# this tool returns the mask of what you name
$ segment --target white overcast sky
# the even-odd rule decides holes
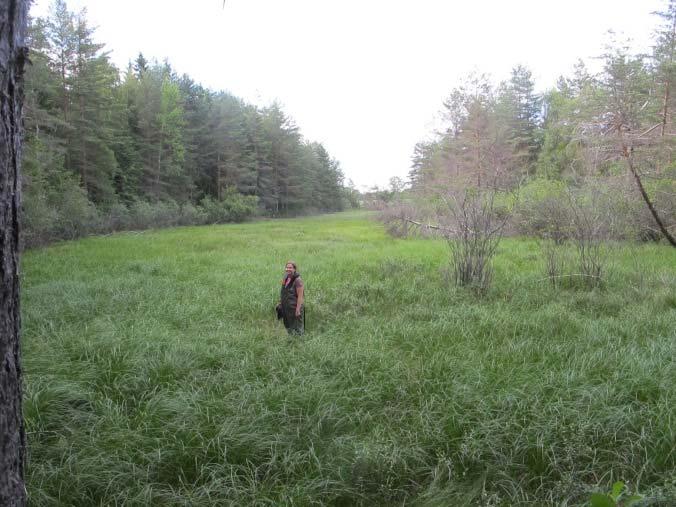
[[[558,76],[569,73],[579,57],[593,67],[606,41],[609,28],[634,41],[635,48],[646,51],[659,20],[650,12],[666,9],[666,0],[538,0],[466,1],[416,0],[225,0],[151,0],[66,0],[71,12],[86,8],[89,24],[98,27],[95,39],[105,44],[114,63],[122,68],[141,51],[149,59],[168,59],[174,68],[213,90],[225,90],[261,106],[277,99],[309,140],[321,141],[342,166],[345,175],[359,186],[387,186],[390,176],[407,177],[414,144],[429,137],[437,124],[442,101],[463,76],[474,70],[491,74],[496,81],[507,79],[511,68],[520,63],[532,70],[539,91],[553,86]],[[31,15],[46,15],[52,0],[35,0]]]

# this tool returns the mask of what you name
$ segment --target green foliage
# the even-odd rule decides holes
[[[28,246],[43,244],[60,239],[74,239],[97,231],[100,225],[101,215],[95,206],[88,199],[85,191],[71,175],[60,173],[54,173],[47,180],[38,175],[34,174],[30,185],[27,189],[23,200],[22,219],[24,229],[23,242]]]
[[[132,226],[132,217],[129,208],[123,204],[120,203],[116,203],[107,210],[107,228],[114,232],[126,230],[130,229]]]
[[[303,219],[178,229],[92,238],[28,252],[23,256],[22,302],[25,414],[30,458],[26,473],[30,505],[467,505],[582,506],[617,477],[640,488],[653,507],[672,505],[676,495],[673,421],[676,393],[673,359],[676,281],[674,250],[660,244],[616,245],[610,253],[614,268],[602,290],[552,289],[542,277],[542,263],[532,240],[503,239],[494,261],[494,283],[482,299],[447,285],[439,270],[448,255],[443,240],[392,240],[368,215],[342,214]],[[297,261],[306,283],[308,332],[301,342],[290,342],[273,315],[282,269],[288,257]]]
[[[583,155],[583,144],[575,134],[575,125],[579,120],[578,116],[584,107],[584,97],[576,97],[571,95],[571,87],[576,86],[567,81],[562,81],[557,89],[551,91],[546,95],[547,113],[544,119],[543,140],[542,147],[538,154],[537,167],[536,171],[538,176],[551,179],[570,179],[585,173],[585,161]]]
[[[631,182],[622,177],[584,179],[579,186],[572,186],[560,180],[538,178],[530,181],[519,190],[518,201],[515,205],[516,215],[516,223],[519,232],[526,235],[547,238],[560,243],[575,236],[575,204],[599,215],[597,223],[605,227],[604,234],[606,238],[637,241],[660,240],[661,236],[655,225],[654,221]],[[646,181],[645,187],[655,205],[668,224],[672,224],[676,217],[676,184],[673,179],[666,178]]]
[[[518,65],[512,69],[510,81],[505,84],[498,108],[505,126],[509,129],[511,141],[513,145],[517,159],[517,163],[522,174],[531,176],[534,172],[534,165],[540,149],[542,135],[540,126],[541,106],[541,99],[534,91],[535,86],[531,71],[522,65]]]
[[[206,223],[219,223],[238,222],[255,215],[257,211],[257,197],[253,196],[245,196],[237,192],[234,188],[230,187],[226,191],[222,201],[215,201],[206,196],[200,203],[200,207],[204,210]]]
[[[182,205],[180,209],[179,225],[197,225],[205,223],[207,219],[205,210],[199,206],[195,206],[190,203],[187,203]],[[242,218],[248,218],[247,216]]]
[[[532,180],[520,188],[517,206],[517,221],[521,233],[534,236],[549,238],[559,243],[572,236],[571,211],[567,195],[568,189],[567,185],[560,181],[541,178]]]
[[[597,493],[593,493],[590,501],[591,507],[631,507],[644,504],[644,497],[640,495],[629,495],[626,491],[627,488],[623,482],[619,481],[613,484],[611,492],[607,494]]]
[[[120,80],[120,72],[111,64],[102,44],[94,41],[94,31],[87,23],[85,12],[75,15],[59,0],[48,17],[32,20],[29,30],[32,63],[26,74],[25,213],[24,242],[29,245],[91,233],[124,228],[147,228],[210,221],[238,221],[253,214],[258,205],[267,215],[291,215],[316,211],[336,211],[344,208],[343,176],[339,165],[321,144],[305,142],[296,126],[277,104],[260,109],[226,93],[210,91],[193,82],[189,76],[177,76],[168,62],[147,61],[141,53]],[[95,212],[72,192],[59,203],[51,205],[54,182],[67,175],[83,189]],[[79,218],[61,216],[67,203]],[[209,211],[197,209],[202,200]],[[242,197],[231,195],[234,188]]]
[[[654,205],[669,227],[673,229],[676,225],[676,176],[676,171],[672,170],[672,175],[666,174],[663,178],[645,181],[644,186]],[[633,196],[634,198],[624,204],[628,210],[627,215],[632,218],[629,224],[627,237],[645,240],[659,241],[662,237],[655,225],[653,218],[643,204],[638,200],[638,196]]]
[[[349,185],[342,189],[342,199],[343,203],[342,208],[345,209],[357,209],[361,207],[361,194],[353,185]]]
[[[454,89],[444,103],[444,115],[447,123],[446,130],[433,142],[418,143],[414,149],[412,170],[409,175],[413,190],[432,192],[451,189],[456,190],[469,186],[502,188],[515,186],[522,177],[533,174],[540,144],[541,132],[539,116],[541,98],[534,93],[534,85],[530,71],[521,65],[513,69],[511,81],[495,87],[487,75],[470,74],[460,86]]]
[[[72,178],[65,178],[52,185],[47,194],[47,203],[54,211],[53,235],[58,238],[73,239],[86,235],[92,230],[96,230],[99,218],[98,210],[88,199],[85,191]]]
[[[170,227],[178,224],[180,215],[180,206],[174,201],[168,200],[151,203],[146,201],[136,201],[129,207],[131,219],[131,228],[135,230],[164,227]]]
[[[671,244],[676,210],[673,205],[673,191],[660,192],[661,204],[653,193],[642,189],[658,184],[673,188],[674,175],[671,171],[676,133],[673,120],[676,103],[676,66],[675,3],[670,1],[667,9],[656,13],[663,23],[654,34],[656,44],[652,55],[633,55],[622,41],[612,40],[600,57],[604,66],[598,74],[591,74],[580,60],[571,76],[560,78],[555,88],[538,97],[529,69],[519,65],[514,67],[509,80],[496,87],[486,75],[474,74],[450,93],[444,104],[446,127],[431,141],[416,144],[410,178],[412,189],[426,199],[434,193],[456,191],[472,187],[515,188],[524,182],[527,193],[535,187],[549,187],[550,195],[528,196],[521,204],[519,229],[523,233],[550,237],[559,243],[577,229],[567,230],[576,217],[575,209],[559,195],[566,186],[577,197],[594,194],[599,183],[607,188],[606,210],[612,218],[612,235],[623,238],[654,239],[666,238]],[[637,191],[618,184],[618,179],[628,174]],[[564,182],[564,187],[546,180]],[[615,196],[609,195],[616,190],[622,190]]]

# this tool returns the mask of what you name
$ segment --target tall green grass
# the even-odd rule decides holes
[[[554,291],[547,281],[536,243],[529,240],[506,240],[497,255],[493,288],[482,297],[449,285],[447,246],[441,241],[392,239],[364,215],[344,214],[316,218],[123,234],[62,244],[25,254],[23,261],[23,352],[26,387],[24,408],[29,441],[28,488],[31,505],[586,505],[591,491],[604,490],[618,478],[653,499],[652,505],[674,505],[676,493],[676,253],[667,247],[614,245],[609,254],[609,270],[602,286],[593,290],[571,287]],[[291,340],[273,315],[285,260],[297,260],[307,286],[307,335]]]

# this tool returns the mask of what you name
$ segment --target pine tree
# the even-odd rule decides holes
[[[139,128],[139,118],[137,98],[139,91],[139,82],[130,64],[122,81],[114,90],[114,101],[111,121],[112,125],[112,135],[110,146],[114,153],[118,168],[113,176],[113,184],[118,199],[128,204],[142,197],[141,183],[143,175],[143,169],[140,146],[142,141]]]
[[[0,355],[2,362],[0,369],[0,469],[0,505],[11,507],[25,506],[27,500],[24,479],[24,471],[26,451],[25,432],[22,414],[22,374],[20,348],[19,221],[21,194],[20,180],[22,147],[22,93],[23,71],[27,53],[24,42],[28,1],[13,0],[0,3],[0,64],[3,70],[0,91],[2,97],[0,141],[0,249],[2,283],[0,285]]]
[[[95,32],[87,23],[85,10],[76,15],[68,11],[64,0],[56,0],[48,18],[34,20],[31,27],[34,62],[27,75],[26,115],[26,168],[24,182],[29,201],[25,207],[31,245],[57,237],[74,237],[86,230],[86,222],[96,223],[97,210],[120,209],[119,204],[133,205],[137,200],[199,203],[204,196],[218,200],[237,199],[236,193],[257,198],[263,212],[274,214],[293,214],[318,204],[320,209],[336,209],[342,205],[342,173],[338,164],[323,148],[318,152],[302,138],[298,129],[278,104],[260,110],[229,94],[207,90],[185,75],[178,78],[168,62],[148,62],[141,51],[120,79],[119,71],[110,62],[102,44],[95,42]],[[80,213],[79,219],[66,216]],[[69,225],[78,221],[80,225],[74,228]]]
[[[514,147],[515,162],[520,166],[516,170],[526,175],[533,175],[537,158],[541,143],[540,119],[541,103],[541,98],[534,93],[534,84],[531,71],[520,64],[512,69],[511,78],[502,91],[498,106],[504,127],[509,131],[509,136]]]
[[[662,123],[660,132],[663,137],[667,132],[667,127],[671,119],[671,113],[676,99],[674,95],[674,88],[676,81],[676,0],[670,0],[666,10],[654,13],[664,22],[656,32],[656,43],[653,54],[653,60],[656,78],[662,100],[660,115]]]
[[[94,30],[87,26],[84,10],[76,18],[76,58],[72,76],[71,109],[72,113],[71,122],[72,129],[69,144],[68,154],[69,168],[80,177],[81,184],[93,202],[110,204],[116,200],[113,179],[117,171],[117,162],[111,147],[113,135],[111,121],[114,104],[113,90],[119,82],[117,69],[111,65],[106,55],[100,53],[104,45],[93,42],[92,37]]]
[[[137,78],[141,78],[144,72],[146,72],[148,68],[148,63],[144,56],[140,51],[134,63],[133,68],[134,73]]]
[[[50,64],[54,72],[58,75],[60,80],[58,93],[61,107],[60,112],[64,128],[61,134],[65,139],[69,139],[69,124],[71,117],[71,94],[73,86],[72,77],[75,71],[77,43],[73,14],[69,12],[64,0],[55,0],[52,11],[47,23],[47,33]]]

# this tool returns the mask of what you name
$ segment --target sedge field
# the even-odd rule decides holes
[[[614,245],[609,248],[603,286],[593,289],[573,285],[555,290],[545,278],[543,260],[536,241],[506,239],[498,249],[492,288],[481,296],[448,283],[448,245],[437,239],[391,239],[369,215],[348,213],[310,218],[120,234],[59,244],[25,253],[22,262],[24,408],[28,445],[27,487],[31,506],[161,505],[168,506],[255,505],[329,505],[494,506],[588,505],[592,491],[607,491],[617,479],[646,496],[645,505],[676,505],[676,250],[663,245]],[[297,261],[307,289],[307,335],[291,340],[273,314],[285,261]]]

